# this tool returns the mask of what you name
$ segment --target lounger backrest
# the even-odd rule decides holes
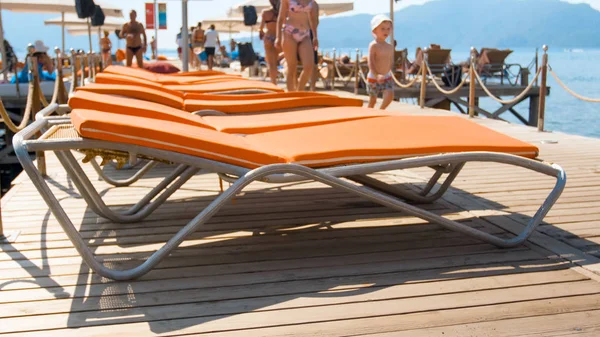
[[[184,104],[184,100],[178,95],[171,93],[171,90],[163,88],[159,90],[154,88],[150,88],[133,85],[105,84],[91,83],[90,84],[77,88],[77,91],[88,91],[101,94],[118,95],[124,96],[161,104],[178,109],[183,109]]]
[[[152,72],[148,71],[144,69],[114,65],[110,65],[103,70],[103,72],[139,78],[151,81],[156,81],[160,78],[158,75]]]
[[[157,89],[162,90],[160,89],[165,88],[159,83],[138,78],[127,76],[109,73],[101,73],[96,75],[95,83],[108,84],[118,84],[135,85],[140,86]],[[183,94],[174,90],[166,89],[172,94],[180,95],[183,98]]]
[[[213,129],[209,124],[203,121],[202,117],[177,109],[157,103],[131,98],[114,95],[101,94],[83,90],[78,90],[69,99],[69,106],[73,109],[87,109],[108,112],[116,114],[138,116],[188,124]]]
[[[513,52],[510,50],[486,49],[485,53],[489,61],[488,66],[488,71],[495,72],[502,71],[507,57]]]
[[[347,106],[359,107],[363,105],[362,99],[335,97],[313,96],[315,97],[283,97],[262,99],[235,101],[222,101],[202,100],[186,99],[184,103],[184,110],[191,112],[202,110],[216,110],[230,114],[254,113],[290,109],[295,109],[305,107],[314,107]]]
[[[439,74],[443,72],[444,66],[448,64],[450,60],[451,49],[429,49],[427,56],[427,62],[431,69],[433,74]]]
[[[214,101],[219,100],[225,100],[230,101],[243,100],[266,99],[272,98],[289,97],[313,97],[317,96],[330,97],[337,97],[339,96],[324,93],[314,92],[308,92],[287,92],[269,93],[247,94],[242,95],[230,94],[220,94],[198,93],[184,93],[184,99],[189,99],[212,100]]]
[[[81,109],[74,109],[71,114],[71,121],[78,133],[84,137],[109,141],[128,143],[187,154],[220,162],[251,168],[277,163],[284,163],[285,159],[275,154],[269,153],[250,143],[243,137],[224,133],[191,125],[147,118],[131,116]]]

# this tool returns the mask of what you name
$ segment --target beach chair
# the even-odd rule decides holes
[[[242,79],[229,78],[212,80],[191,84],[170,84],[158,83],[151,80],[122,75],[107,73],[101,73],[96,76],[95,82],[103,84],[131,84],[151,88],[166,88],[171,90],[189,93],[235,93],[239,94],[269,92],[283,92],[284,90],[273,84],[261,81],[257,81]]]
[[[207,127],[143,117],[76,109],[71,112],[70,120],[39,119],[17,134],[13,141],[16,153],[25,171],[88,266],[101,276],[117,280],[133,279],[146,274],[227,204],[251,182],[285,183],[303,181],[316,181],[448,228],[503,247],[517,246],[529,237],[559,197],[565,185],[566,175],[560,166],[534,160],[538,152],[537,147],[499,133],[457,116],[388,116],[310,126],[241,136],[217,131]],[[137,267],[126,270],[112,269],[96,259],[93,252],[79,233],[29,156],[32,151],[53,151],[85,201],[93,211],[109,219],[135,223],[148,216],[166,199],[162,194],[152,201],[139,203],[130,210],[119,213],[106,205],[72,154],[71,150],[100,152],[105,151],[116,155],[134,153],[138,156],[181,164],[176,173],[183,181],[201,170],[214,172],[233,183],[164,245]],[[523,231],[510,238],[496,236],[425,210],[411,203],[433,202],[442,196],[465,164],[479,161],[494,162],[526,168],[556,178],[556,184]],[[389,185],[368,175],[373,173],[430,166],[435,172],[423,191],[414,192]],[[165,192],[180,188],[182,184],[178,181],[167,187]],[[446,180],[435,189],[436,183],[447,172]],[[38,139],[32,138],[42,130],[48,130]]]
[[[137,110],[147,102],[158,103],[152,106],[159,110],[161,105],[165,108],[170,107],[186,112],[197,112],[205,110],[227,114],[260,113],[310,107],[361,107],[363,103],[362,99],[346,98],[333,95],[308,93],[303,94],[293,93],[286,93],[259,95],[238,95],[231,99],[213,99],[214,95],[192,95],[180,96],[149,88],[123,85],[112,85],[92,84],[78,89],[69,99],[69,106],[73,109],[89,109],[104,110],[99,106],[114,107],[107,111],[118,112],[114,109],[122,109],[126,114],[128,110]],[[115,102],[122,102],[123,106],[117,107]],[[128,108],[126,104],[131,104]]]
[[[507,65],[506,64],[506,59],[513,51],[509,49],[503,50],[488,48],[482,48],[477,61],[477,66],[476,68],[479,74],[486,79],[499,75],[501,84],[503,84],[504,77]]]
[[[438,76],[444,73],[445,68],[451,61],[451,49],[429,49],[427,53],[427,62],[431,70],[431,72],[434,76]]]

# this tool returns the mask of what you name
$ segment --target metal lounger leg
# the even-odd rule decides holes
[[[140,277],[149,271],[183,242],[190,235],[206,222],[225,204],[250,183],[272,174],[285,173],[295,174],[360,196],[393,209],[404,212],[441,225],[502,247],[508,247],[520,244],[529,236],[561,194],[566,181],[566,176],[561,168],[557,165],[553,165],[557,180],[555,186],[522,233],[510,239],[504,239],[445,218],[430,212],[408,204],[394,197],[367,187],[357,186],[340,178],[302,166],[291,164],[276,164],[262,167],[251,171],[239,179],[228,189],[221,194],[178,232],[164,245],[144,262],[137,267],[127,270],[114,270],[106,267],[97,260],[89,247],[80,236],[67,215],[30,159],[26,158],[22,160],[24,168],[53,212],[67,234],[90,268],[102,276],[117,280],[125,280]]]
[[[82,196],[91,207],[94,212],[115,222],[126,223],[140,221],[148,216],[162,204],[176,191],[196,173],[200,170],[186,165],[179,165],[175,170],[153,189],[134,206],[128,210],[121,212],[116,212],[112,210],[106,205],[81,167],[70,151],[55,151],[58,158],[69,174],[75,185],[80,192]],[[149,202],[162,191],[164,191],[153,202]],[[178,180],[167,188],[168,185],[179,176]]]
[[[347,176],[347,179],[354,181],[371,188],[390,195],[414,202],[423,203],[430,203],[440,198],[448,189],[464,166],[465,163],[458,163],[452,167],[449,174],[436,192],[432,194],[427,195],[439,179],[443,173],[441,170],[436,170],[436,173],[432,177],[423,191],[418,193],[396,187],[366,175]]]
[[[95,159],[91,159],[90,163],[94,168],[102,180],[116,187],[122,187],[129,186],[137,181],[158,164],[159,163],[155,161],[151,161],[147,163],[132,176],[129,178],[122,180],[115,180],[107,176]]]

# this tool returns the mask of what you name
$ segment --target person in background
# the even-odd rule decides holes
[[[278,55],[280,51],[278,46],[275,45],[276,36],[277,20],[279,0],[270,0],[271,8],[263,10],[261,14],[261,22],[259,30],[259,38],[264,41],[265,57],[271,81],[273,84],[277,84],[278,68]],[[264,30],[266,27],[266,33]]]
[[[207,60],[208,70],[212,70],[214,63],[214,57],[216,49],[220,44],[218,33],[215,29],[215,25],[211,25],[205,33],[204,45],[207,56]]]
[[[392,22],[386,15],[375,15],[371,21],[371,31],[375,39],[369,46],[369,55],[368,60],[369,72],[367,76],[369,99],[368,107],[372,108],[375,106],[378,94],[383,92],[383,101],[379,109],[386,109],[394,98],[394,84],[392,76],[392,62],[394,54],[394,46],[386,42],[387,37],[389,36],[392,28]]]
[[[198,55],[203,51],[204,47],[204,36],[205,32],[202,28],[202,23],[198,22],[196,27],[192,31],[191,41],[192,53],[192,64],[196,66],[199,70],[201,67],[201,63]]]
[[[180,32],[176,35],[176,43],[178,47],[177,50],[178,56],[181,61],[182,59],[182,42],[182,28],[180,28]]]
[[[156,59],[157,57],[157,42],[155,36],[152,36],[152,38],[150,44],[152,56],[152,59]]]
[[[287,87],[288,91],[303,91],[309,79],[311,78],[315,63],[313,51],[318,49],[318,37],[317,33],[318,17],[318,11],[314,0],[281,0],[280,9],[277,24],[275,45],[281,45],[284,53],[288,68],[287,75]],[[297,75],[298,56],[300,57],[304,70],[298,80]],[[312,31],[313,39],[309,38]],[[283,26],[283,30],[278,28]]]
[[[230,44],[230,50],[232,54],[236,49],[236,41],[232,38],[231,37]]]
[[[105,30],[103,31],[104,37],[100,39],[100,45],[102,61],[105,67],[112,64],[112,60],[111,53],[112,45],[111,41],[109,37],[109,31]]]
[[[139,68],[143,68],[143,55],[147,47],[147,38],[144,26],[140,22],[136,21],[137,15],[136,10],[131,10],[130,15],[130,21],[124,24],[121,31],[121,37],[126,39],[126,65],[131,67],[134,55],[136,58],[136,62]]]

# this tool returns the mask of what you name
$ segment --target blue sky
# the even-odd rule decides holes
[[[245,1],[243,0],[189,0],[188,11],[188,26],[194,25],[199,21],[206,19],[225,16],[229,8]],[[181,11],[181,2],[177,0],[163,0],[167,5],[167,19],[168,29],[159,31],[158,37],[160,49],[174,49],[177,47],[175,43],[175,36],[178,32],[182,22]],[[372,14],[389,12],[389,0],[355,0],[355,10],[342,15],[350,15],[362,13],[367,13]],[[123,9],[127,18],[129,10],[134,9],[139,13],[140,21],[144,23],[145,19],[143,15],[144,11],[144,4],[153,0],[98,0],[98,2],[107,3],[115,7],[119,7]],[[5,22],[5,29],[10,37],[10,30],[20,30],[19,34],[20,40],[23,35],[23,28],[24,23],[22,18],[26,18],[28,14],[18,14],[19,19],[15,19],[11,21]],[[433,0],[402,0],[395,5],[395,10],[400,10],[406,6],[422,4]],[[600,11],[600,0],[562,0],[573,3],[587,3],[596,9]],[[27,31],[27,39],[32,41],[36,39],[36,32],[32,30]],[[85,42],[85,38],[80,37],[76,38],[71,38],[73,42],[81,40]],[[154,34],[153,30],[147,32],[149,38]],[[47,29],[57,29],[52,26]],[[60,31],[58,28],[57,34],[59,37]],[[3,14],[7,13],[3,10]],[[57,15],[49,15],[52,17]]]

